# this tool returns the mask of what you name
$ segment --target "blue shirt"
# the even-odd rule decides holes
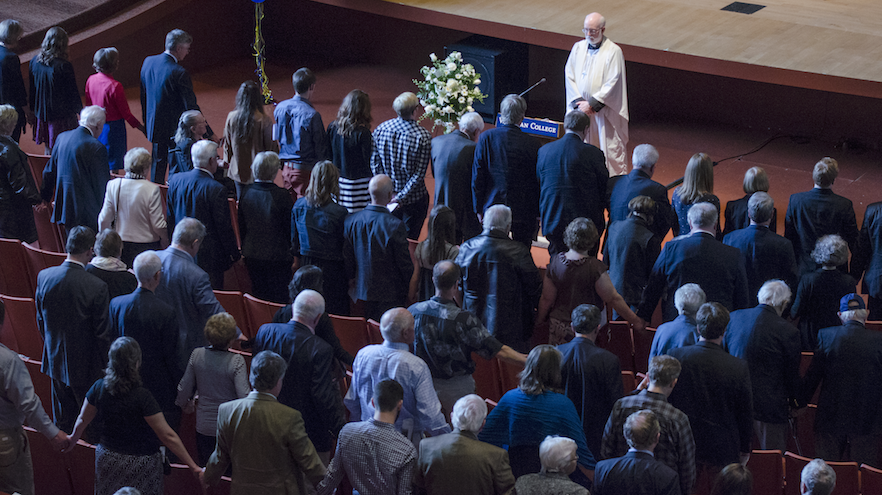
[[[307,99],[296,96],[279,104],[274,112],[277,130],[274,134],[280,145],[279,156],[281,160],[294,162],[300,168],[311,169],[314,164],[329,157],[327,145],[327,138],[321,116]]]

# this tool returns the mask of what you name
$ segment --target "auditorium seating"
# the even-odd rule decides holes
[[[486,399],[498,402],[504,392],[499,374],[499,368],[496,357],[490,360],[484,358],[472,352],[471,356],[476,365],[473,375],[476,385],[476,394]]]
[[[19,297],[33,297],[35,293],[35,286],[36,274],[30,272],[27,255],[23,243],[16,239],[8,239],[0,238],[0,258],[2,262],[0,266],[0,294]]]
[[[647,328],[641,331],[632,328],[632,333],[634,348],[634,371],[640,373],[646,373],[648,369],[649,358],[653,340],[657,329]]]
[[[0,294],[0,299],[4,303],[6,310],[6,319],[13,333],[17,352],[21,354],[36,360],[42,359],[43,339],[38,327],[35,302],[33,298],[18,298]]]
[[[273,317],[278,310],[285,306],[284,305],[262,300],[255,297],[249,294],[244,294],[244,301],[251,328],[255,337],[259,331],[261,325],[272,322]]]
[[[228,291],[214,290],[215,297],[227,313],[229,313],[235,319],[238,326],[247,340],[252,340],[256,333],[256,329],[251,328],[251,322],[248,316],[244,298],[242,293],[237,291]]]
[[[50,495],[82,495],[73,491],[73,479],[67,463],[67,456],[54,450],[49,440],[43,435],[32,428],[25,427],[30,447],[34,473],[35,493]],[[94,475],[94,463],[91,469]],[[91,491],[81,493],[92,493]]]
[[[753,450],[748,461],[747,467],[753,475],[753,493],[765,495],[782,495],[784,476],[784,461],[781,450]]]
[[[803,410],[793,423],[795,430],[796,439],[791,435],[788,439],[788,450],[813,459],[815,455],[814,428],[814,424],[817,408],[815,404],[811,404]]]
[[[230,213],[232,226],[238,248],[241,250],[242,245],[241,242],[241,238],[238,220],[238,204],[234,198],[228,198],[228,205]]]
[[[882,321],[866,321],[865,324],[866,328],[873,330],[880,331],[882,331]]]
[[[634,348],[630,324],[628,322],[612,321],[598,330],[597,345],[607,350],[619,357],[622,370],[634,371]]]
[[[37,359],[23,358],[23,361],[31,379],[36,394],[40,399],[47,414],[51,418],[55,417],[52,410],[51,389],[51,379],[46,375],[41,372],[41,367],[42,363]]]
[[[508,391],[518,387],[520,381],[519,377],[519,373],[523,370],[523,366],[515,365],[501,360],[497,358],[496,361],[499,368],[499,375],[501,383],[501,389],[503,394]]]
[[[39,244],[41,248],[52,252],[65,252],[66,239],[62,239],[62,236],[56,224],[51,222],[52,208],[33,208],[33,214],[37,231]]]
[[[36,283],[36,277],[39,273],[43,269],[55,266],[60,266],[65,260],[67,256],[65,253],[53,252],[33,247],[26,244],[23,244],[31,273],[32,273]]]
[[[42,186],[42,177],[43,171],[51,157],[50,155],[37,155],[27,154],[28,164],[34,177],[37,189],[39,190]]]
[[[622,378],[623,392],[624,396],[629,394],[636,389],[637,383],[635,375],[633,371],[621,371]]]
[[[380,323],[372,319],[367,320],[369,334],[370,344],[379,344],[383,343],[383,339],[382,334],[380,330]]]
[[[350,317],[346,316],[330,315],[331,321],[333,325],[334,331],[344,349],[353,356],[357,355],[358,350],[370,344],[370,338],[366,320],[362,317]]]
[[[827,461],[827,464],[836,472],[836,487],[834,491],[835,495],[858,495],[861,493],[860,470],[858,464],[854,462],[835,462]],[[800,495],[800,488],[801,470],[813,459],[810,457],[806,457],[798,455],[788,451],[784,453],[785,467],[785,484],[784,495]],[[865,494],[869,495],[873,492],[864,492]]]
[[[867,495],[882,494],[882,470],[863,464],[860,467],[860,473],[861,489],[863,494]]]

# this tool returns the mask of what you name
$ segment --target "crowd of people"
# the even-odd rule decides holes
[[[809,403],[820,385],[814,429],[819,457],[880,465],[882,338],[864,325],[882,317],[882,224],[876,221],[882,203],[871,204],[858,231],[852,202],[831,190],[840,168],[828,157],[815,164],[812,190],[791,196],[780,236],[767,174],[756,166],[744,176],[744,197],[723,207],[714,192],[712,160],[699,152],[686,163],[683,184],[672,192],[652,180],[660,155],[649,143],[634,147],[631,172],[620,168],[627,139],[627,101],[622,82],[618,114],[610,95],[573,99],[564,120],[565,136],[544,146],[521,130],[527,101],[511,94],[500,103],[500,126],[485,131],[480,114],[466,113],[453,133],[435,138],[415,119],[420,99],[406,91],[392,102],[397,116],[371,129],[371,98],[359,89],[347,94],[327,128],[311,102],[318,79],[307,67],[293,73],[294,96],[267,114],[257,83],[243,82],[219,138],[200,112],[184,61],[193,38],[177,28],[166,35],[165,52],[145,59],[141,72],[142,121],[133,116],[113,73],[121,56],[113,47],[96,51],[84,108],[67,54],[67,34],[51,27],[30,67],[30,94],[26,94],[14,48],[23,29],[11,19],[0,23],[3,103],[0,107],[0,237],[38,242],[31,208],[52,208],[52,219],[66,235],[66,262],[39,272],[35,297],[37,321],[45,342],[41,370],[52,380],[51,422],[16,356],[0,344],[0,447],[22,455],[0,465],[0,491],[34,493],[23,421],[67,451],[81,438],[96,444],[96,493],[111,494],[128,485],[148,494],[163,493],[162,444],[208,486],[229,472],[236,492],[332,494],[344,478],[362,495],[400,493],[623,493],[692,494],[699,478],[714,480],[712,494],[750,494],[751,474],[745,467],[752,448],[786,450],[790,419]],[[246,344],[254,356],[250,366],[229,348],[244,337],[215,297],[228,270],[243,257],[255,297],[287,305]],[[646,381],[624,397],[619,358],[595,344],[606,313],[643,331],[659,303],[663,322],[655,333]],[[523,368],[517,388],[506,392],[492,409],[476,394],[474,354]],[[329,316],[355,313],[378,321],[383,341],[350,354],[340,345]],[[17,140],[28,121],[50,158],[38,189]],[[585,19],[586,41],[573,52],[621,54],[605,37],[603,17],[593,13]],[[820,459],[803,470],[803,493],[830,494],[836,478]],[[177,435],[183,414],[196,411],[198,460],[192,458]],[[529,252],[541,226],[551,259],[543,279]],[[146,134],[153,147],[126,149],[126,123]],[[800,351],[816,353],[805,378],[799,375]],[[229,198],[237,202],[240,245],[233,228]],[[600,149],[586,142],[595,131],[608,139]],[[436,185],[432,199],[424,178],[430,164]],[[418,240],[428,215],[428,238],[409,251],[409,242]],[[352,368],[348,391],[338,388],[345,369]],[[855,292],[862,277],[870,303]],[[574,91],[592,82],[573,80]]]

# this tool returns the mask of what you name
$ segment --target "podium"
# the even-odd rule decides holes
[[[548,119],[524,118],[520,126],[522,131],[539,139],[544,144],[557,140],[564,135],[565,131],[562,123]],[[497,113],[495,124],[496,128],[502,125],[500,121],[500,115]]]

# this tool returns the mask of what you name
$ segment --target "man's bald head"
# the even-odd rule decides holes
[[[380,321],[380,329],[384,340],[395,343],[404,343],[409,344],[413,343],[415,319],[407,309],[398,307],[391,309],[385,312]]]
[[[456,287],[460,277],[460,270],[458,266],[449,260],[442,260],[435,264],[433,271],[433,280],[436,290],[441,291],[446,291]]]
[[[601,14],[594,12],[586,16],[583,26],[583,31],[589,43],[593,45],[596,45],[602,41],[605,29],[605,19]]]
[[[383,206],[387,205],[393,196],[394,194],[394,187],[391,179],[388,175],[380,174],[373,177],[369,183],[369,193],[371,197],[371,204]]]

